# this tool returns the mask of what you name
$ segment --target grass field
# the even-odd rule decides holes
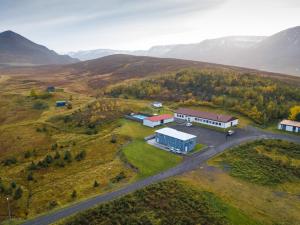
[[[296,225],[300,224],[300,204],[298,194],[300,191],[300,182],[297,176],[299,169],[299,145],[283,141],[271,140],[265,140],[246,144],[228,151],[212,159],[205,165],[198,169],[185,174],[179,177],[179,179],[189,183],[191,185],[211,192],[233,206],[238,208],[248,216],[264,224],[287,224]]]
[[[139,140],[135,140],[124,148],[123,151],[128,161],[136,167],[138,168],[139,176],[138,178],[144,178],[153,175],[170,168],[175,166],[180,163],[182,158],[179,156],[160,149],[154,147],[148,144],[144,141]]]
[[[140,123],[124,119],[119,122],[123,125],[117,129],[117,133],[121,135],[127,135],[133,140],[123,148],[123,152],[128,162],[137,168],[139,173],[138,178],[144,178],[155,174],[172,167],[179,163],[181,161],[181,157],[177,155],[156,148],[148,144],[144,141],[144,137],[148,136],[154,133],[155,129],[146,127],[141,124]]]
[[[265,185],[273,185],[282,184],[288,182],[300,182],[300,145],[279,140],[261,140],[245,144],[235,148],[231,149],[217,157],[213,162],[225,169],[232,176],[254,183]]]
[[[63,221],[59,224],[69,225],[82,224],[80,225],[95,224],[155,224],[159,225],[168,224],[179,224],[190,225],[199,224],[222,225],[228,224],[237,225],[259,225],[260,223],[250,218],[238,209],[226,203],[211,193],[196,188],[192,188],[185,183],[172,180],[152,185],[143,189],[121,198],[97,207]]]

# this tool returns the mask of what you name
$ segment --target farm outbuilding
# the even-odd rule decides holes
[[[155,140],[157,143],[162,145],[166,147],[172,151],[180,153],[187,153],[193,150],[196,145],[196,142],[197,136],[179,131],[171,128],[164,128],[157,130],[155,133]]]
[[[56,101],[56,107],[62,107],[66,106],[67,102],[65,101]]]
[[[284,120],[280,122],[278,126],[278,129],[291,132],[295,132],[300,133],[300,122],[289,120]]]
[[[239,119],[229,115],[225,115],[208,112],[200,111],[195,110],[186,108],[177,109],[174,115],[176,119],[186,120],[187,122],[191,122],[203,124],[205,125],[217,127],[226,129],[233,126],[237,126],[239,122],[238,120]]]
[[[154,108],[161,108],[163,106],[161,102],[153,102],[152,105]]]
[[[47,88],[47,92],[55,92],[55,87],[53,86],[48,86]]]
[[[143,118],[143,125],[150,127],[153,127],[161,125],[172,122],[174,121],[174,117],[172,115],[168,114],[162,114],[164,115],[159,115],[145,118],[144,120]]]

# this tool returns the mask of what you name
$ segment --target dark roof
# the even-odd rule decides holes
[[[199,117],[200,118],[212,120],[220,122],[229,122],[237,119],[237,118],[227,115],[218,114],[209,112],[199,111],[186,108],[181,108],[175,111],[175,112],[179,114],[182,114],[195,117]]]

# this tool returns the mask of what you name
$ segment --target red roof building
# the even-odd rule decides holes
[[[171,122],[175,121],[174,120],[174,119],[173,115],[167,114],[161,114],[163,115],[159,115],[145,118],[143,121],[143,124],[146,126],[153,127],[165,124]]]

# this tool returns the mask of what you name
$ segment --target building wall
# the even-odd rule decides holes
[[[186,141],[184,141],[171,137],[162,134],[156,133],[156,137],[155,138],[156,142],[163,145],[168,147],[171,150],[175,150],[183,152],[183,153],[191,151],[195,146],[196,144],[196,138],[191,139]]]
[[[143,121],[143,125],[150,127],[153,127],[161,125],[161,121],[157,121],[153,122],[149,120],[145,119]],[[174,121],[174,120],[173,116],[172,118],[163,120],[163,124],[169,123]]]
[[[149,121],[151,120],[144,119],[143,121],[143,125],[150,127],[154,127],[160,125],[160,121],[155,122]]]
[[[294,129],[294,126],[285,125],[279,124],[278,129],[287,131],[292,132],[299,132],[300,134],[300,127],[295,127]]]
[[[239,122],[237,118],[236,120],[225,123],[217,121],[201,118],[190,116],[185,115],[181,114],[174,113],[175,118],[182,119],[183,119],[189,122],[193,122],[207,125],[222,128],[228,128],[233,126],[237,126]]]

